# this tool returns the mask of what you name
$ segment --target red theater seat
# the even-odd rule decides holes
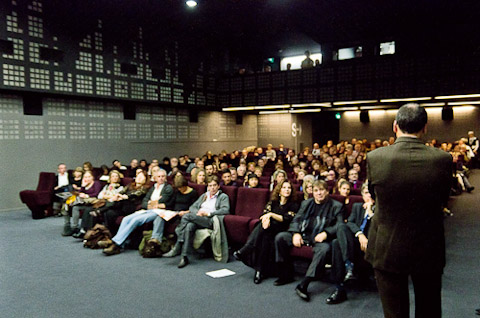
[[[196,190],[196,191],[199,197],[200,196],[204,193],[206,192],[206,185],[200,185],[195,183],[189,182],[188,181],[188,186]]]
[[[51,207],[53,196],[53,189],[56,184],[56,178],[54,173],[45,172],[41,172],[39,178],[38,186],[36,190],[25,190],[20,192],[20,197],[22,202],[26,204],[31,211],[33,219],[39,219],[44,217],[48,215],[51,211]],[[50,212],[45,213],[46,210]]]
[[[229,198],[230,208],[230,210],[231,214],[236,205],[238,187],[234,186],[226,186],[222,185],[221,188],[220,188],[223,193],[227,194]]]

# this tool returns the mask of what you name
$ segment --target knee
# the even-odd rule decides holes
[[[288,232],[279,232],[275,237],[275,244],[283,244],[288,240],[289,234]]]

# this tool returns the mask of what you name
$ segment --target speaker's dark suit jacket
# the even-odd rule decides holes
[[[451,168],[452,158],[450,154],[435,148],[425,146],[421,140],[409,137],[399,137],[393,145],[377,149],[367,155],[367,169],[370,192],[376,199],[376,209],[369,231],[369,241],[366,254],[366,258],[374,268],[388,272],[409,274],[437,270],[442,271],[445,264],[445,242],[443,222],[442,204],[448,197],[450,188]]]

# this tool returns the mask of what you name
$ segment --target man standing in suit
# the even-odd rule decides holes
[[[376,210],[370,226],[366,258],[373,266],[385,317],[409,317],[409,301],[408,276],[412,278],[415,294],[415,317],[441,317],[441,278],[445,264],[445,244],[442,205],[448,198],[450,186],[452,156],[434,147],[426,147],[420,138],[426,132],[427,112],[417,104],[410,103],[403,106],[398,111],[393,126],[397,139],[394,144],[371,152],[367,156],[367,167],[370,192],[376,201]]]

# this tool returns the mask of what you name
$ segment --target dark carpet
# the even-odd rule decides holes
[[[192,264],[182,269],[177,268],[178,259],[143,259],[136,250],[129,250],[119,255],[105,257],[100,250],[85,249],[80,242],[70,237],[61,237],[63,218],[50,218],[32,221],[29,211],[0,213],[0,317],[238,317],[383,317],[381,305],[378,295],[375,291],[358,288],[349,291],[348,301],[338,305],[326,305],[324,301],[334,289],[332,285],[324,281],[313,282],[310,286],[312,300],[308,304],[299,299],[294,292],[295,283],[279,287],[273,286],[273,279],[267,279],[259,285],[253,285],[253,270],[234,260],[226,264],[218,263],[210,259],[193,258]],[[443,317],[475,317],[474,309],[480,307],[479,287],[480,237],[479,203],[480,191],[480,171],[474,171],[471,176],[472,183],[478,187],[475,191],[451,198],[449,205],[454,215],[445,219],[447,243],[447,264],[443,281]],[[205,272],[225,268],[237,273],[233,276],[215,279],[208,277]],[[413,305],[413,293],[410,299]]]

